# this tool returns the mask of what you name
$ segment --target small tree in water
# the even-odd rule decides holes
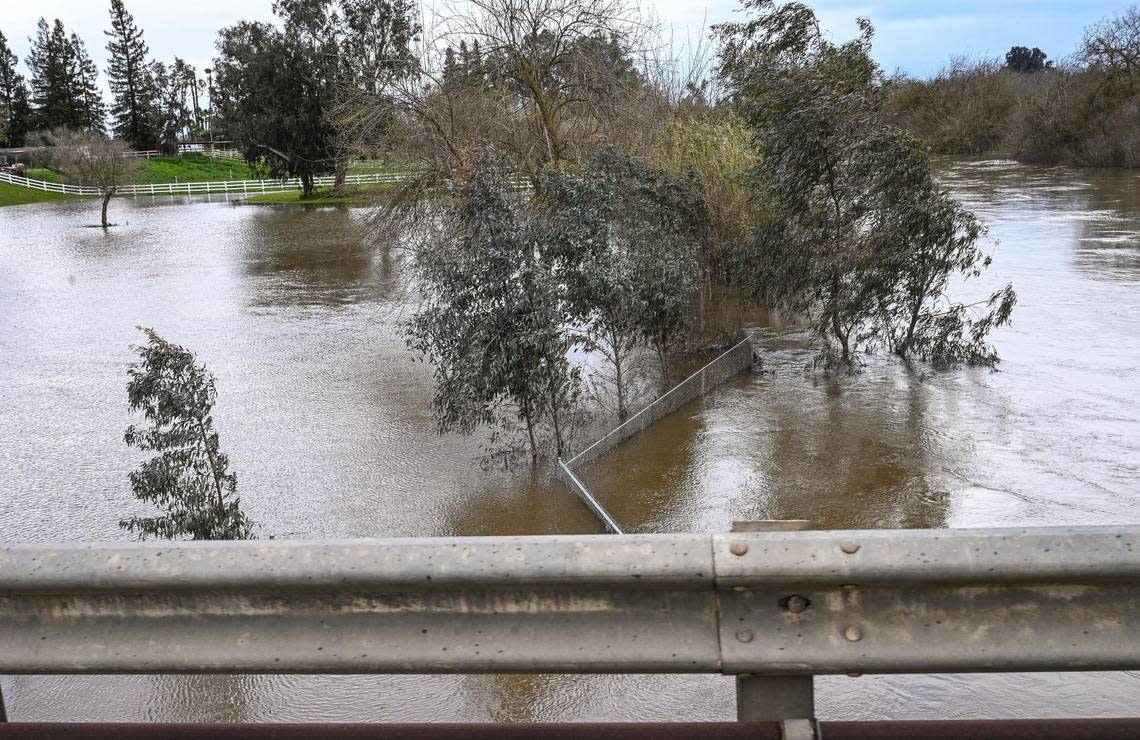
[[[109,227],[108,214],[109,202],[120,186],[128,184],[136,173],[143,168],[142,160],[126,157],[130,149],[125,142],[108,138],[97,131],[77,131],[58,129],[46,133],[43,138],[51,147],[51,162],[71,184],[99,188],[102,203],[101,224],[104,228]]]
[[[163,340],[153,329],[138,327],[149,337],[146,345],[132,348],[142,359],[129,367],[128,398],[131,411],[141,411],[151,426],[141,429],[133,425],[127,428],[124,439],[129,446],[159,453],[130,474],[131,489],[137,499],[156,505],[164,514],[153,517],[134,517],[120,521],[120,527],[139,534],[171,539],[185,535],[196,540],[225,540],[252,539],[252,524],[241,511],[236,491],[237,478],[229,469],[228,457],[221,451],[211,412],[216,398],[215,379],[189,350]]]

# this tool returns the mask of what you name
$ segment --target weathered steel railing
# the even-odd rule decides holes
[[[1124,670],[1140,668],[1140,526],[1038,529],[754,532],[715,535],[645,535],[373,540],[314,543],[279,541],[232,543],[9,545],[0,550],[0,674],[193,673],[438,673],[442,672],[717,673],[738,675],[740,717],[753,720],[790,720],[812,716],[811,675],[839,673]]]

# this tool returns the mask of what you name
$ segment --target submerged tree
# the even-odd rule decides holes
[[[109,139],[101,133],[92,131],[60,129],[47,132],[42,135],[43,142],[51,147],[50,156],[53,164],[72,184],[99,188],[101,197],[101,225],[105,228],[109,227],[108,214],[109,203],[119,187],[130,182],[133,175],[143,167],[141,160],[127,157],[130,148],[121,140]]]
[[[440,432],[470,433],[480,427],[494,427],[505,414],[512,416],[524,427],[531,462],[536,462],[543,452],[543,434],[548,431],[555,452],[563,452],[569,439],[569,422],[580,391],[580,371],[570,364],[568,355],[575,341],[567,330],[565,287],[558,281],[549,257],[535,240],[535,224],[517,209],[492,167],[476,166],[443,216],[442,232],[456,236],[434,240],[416,256],[416,273],[426,298],[409,327],[409,345],[427,356],[434,367],[436,386],[433,406]]]
[[[699,283],[700,232],[708,220],[702,188],[689,178],[678,178],[640,163],[629,156],[609,149],[591,158],[582,171],[549,172],[543,180],[542,206],[547,225],[542,238],[548,252],[559,259],[561,281],[567,286],[571,319],[583,329],[587,347],[599,351],[611,367],[620,419],[628,415],[629,360],[637,348],[648,343],[657,354],[664,388],[669,384],[669,355],[689,324]]]
[[[738,280],[755,295],[788,312],[805,316],[826,347],[828,358],[849,366],[855,351],[884,346],[902,356],[922,358],[938,364],[997,364],[997,354],[985,341],[990,328],[1008,323],[1016,297],[1010,286],[971,306],[951,302],[945,293],[951,278],[976,276],[988,263],[976,245],[982,231],[973,216],[935,184],[924,150],[914,138],[884,123],[882,74],[869,55],[873,29],[864,19],[859,38],[837,46],[826,39],[812,10],[799,3],[778,4],[770,0],[749,0],[745,5],[758,15],[750,22],[719,26],[724,43],[721,71],[738,112],[750,128],[760,156],[751,180],[763,219],[738,262]]]
[[[153,517],[134,517],[120,521],[120,526],[143,537],[152,536],[170,539],[185,536],[198,540],[231,540],[252,538],[253,525],[240,509],[236,475],[229,471],[229,459],[220,449],[218,434],[214,427],[212,411],[216,398],[215,379],[189,350],[163,340],[153,329],[139,327],[149,339],[146,345],[133,348],[141,359],[129,368],[128,397],[130,411],[141,411],[150,425],[144,429],[131,425],[125,432],[125,443],[141,450],[159,453],[130,474],[131,489],[137,499],[157,506],[164,513]]]

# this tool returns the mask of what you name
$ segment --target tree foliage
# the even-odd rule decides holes
[[[133,348],[140,360],[129,368],[128,397],[130,411],[141,412],[150,426],[140,428],[132,425],[124,432],[127,445],[157,454],[129,475],[135,498],[158,507],[163,513],[152,517],[134,517],[120,521],[120,526],[143,537],[152,536],[171,539],[185,536],[196,540],[232,540],[253,538],[253,525],[241,510],[236,490],[237,478],[229,469],[229,458],[222,452],[211,412],[216,400],[215,380],[187,349],[163,340],[154,330],[140,327],[147,337],[147,345]]]
[[[1037,47],[1031,49],[1023,46],[1013,46],[1005,56],[1005,67],[1011,71],[1022,74],[1030,74],[1043,71],[1052,65],[1046,61],[1049,56]]]
[[[445,214],[441,232],[455,237],[434,240],[416,256],[417,277],[426,298],[409,326],[409,345],[427,356],[434,368],[436,384],[433,406],[440,432],[469,433],[482,426],[494,427],[504,415],[513,416],[524,428],[532,463],[540,457],[547,429],[559,454],[568,443],[570,417],[580,392],[580,371],[569,363],[568,354],[575,341],[566,330],[566,289],[558,277],[554,260],[535,238],[537,224],[520,213],[495,166],[481,164],[472,171]]]
[[[999,356],[986,342],[989,329],[1008,322],[1016,297],[1010,286],[974,306],[952,303],[945,293],[952,276],[975,277],[988,263],[976,245],[983,227],[933,181],[924,149],[910,136],[882,121],[883,77],[869,55],[873,31],[868,21],[860,20],[861,36],[838,46],[825,38],[812,11],[805,4],[750,0],[745,4],[756,16],[747,22],[718,27],[725,42],[721,68],[737,110],[750,127],[761,158],[751,177],[767,212],[739,263],[739,278],[754,294],[791,313],[805,316],[833,359],[849,367],[855,350],[885,347],[902,356],[922,358],[938,364],[996,364]]]
[[[669,386],[669,355],[688,328],[699,283],[701,240],[709,220],[702,189],[693,178],[680,178],[647,166],[622,153],[608,149],[592,157],[580,171],[556,171],[545,174],[541,204],[547,221],[544,239],[545,248],[560,259],[568,292],[569,319],[582,328],[586,346],[601,352],[612,369],[620,419],[627,415],[628,360],[637,348],[647,343],[657,354],[663,388]]]
[[[688,327],[697,285],[700,228],[707,220],[699,185],[650,168],[618,152],[602,152],[581,168],[544,172],[540,197],[533,202],[503,187],[510,182],[502,165],[480,163],[468,172],[447,205],[436,231],[415,253],[416,284],[426,298],[409,327],[409,345],[427,356],[435,368],[436,390],[433,404],[440,431],[471,432],[480,427],[500,428],[505,415],[511,415],[524,429],[532,461],[539,458],[547,442],[558,453],[567,450],[586,368],[569,360],[574,349],[597,350],[612,371],[620,417],[628,412],[629,357],[644,344],[654,348],[667,379],[669,356]]]
[[[339,182],[344,172],[338,142],[328,117],[343,85],[372,89],[382,85],[382,80],[411,64],[408,44],[419,28],[411,19],[411,4],[405,0],[353,0],[305,2],[281,0],[273,5],[282,28],[263,23],[243,22],[222,31],[218,44],[220,55],[215,61],[215,96],[225,132],[239,142],[249,162],[264,161],[273,176],[300,177],[306,198],[311,194],[313,177],[336,170]]]

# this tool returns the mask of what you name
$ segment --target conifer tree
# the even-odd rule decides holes
[[[75,92],[75,100],[77,128],[84,130],[102,131],[105,123],[105,111],[101,93],[98,84],[98,68],[88,55],[84,44],[80,38],[73,33],[70,38],[69,42],[72,65],[70,72],[71,83]]]
[[[61,21],[57,19],[50,26],[42,17],[38,22],[36,36],[30,40],[30,50],[26,62],[31,74],[31,100],[33,127],[39,129],[102,129],[103,107],[97,81],[97,69],[87,53],[83,42],[74,34],[68,35]]]
[[[109,38],[107,45],[109,60],[106,72],[113,97],[111,108],[113,133],[137,149],[154,149],[157,143],[156,117],[155,113],[157,92],[151,66],[148,60],[149,50],[142,33],[121,0],[110,0],[111,30],[104,32]]]
[[[11,50],[4,35],[0,32],[0,107],[3,111],[3,119],[0,123],[0,142],[9,147],[22,146],[30,126],[30,110],[25,79],[15,70],[19,58]]]

